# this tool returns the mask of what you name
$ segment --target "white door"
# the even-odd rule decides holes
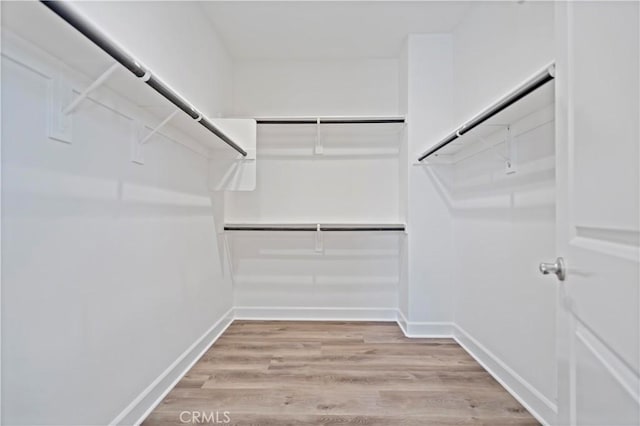
[[[559,2],[556,11],[558,44],[556,86],[557,130],[556,139],[558,199],[558,255],[566,260],[567,272],[565,281],[558,280],[558,355],[559,359],[558,392],[559,424],[614,426],[640,424],[640,372],[639,212],[640,195],[639,172],[639,72],[639,5],[637,1],[625,2]]]

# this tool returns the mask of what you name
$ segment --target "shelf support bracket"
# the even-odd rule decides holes
[[[62,113],[64,105],[73,99],[74,93],[71,83],[61,74],[58,74],[48,81],[48,100],[47,111],[48,137],[53,140],[68,144],[72,144],[73,124],[72,117]]]
[[[319,253],[323,252],[323,238],[321,226],[320,224],[317,224],[316,232],[315,245],[315,251]]]
[[[504,161],[505,169],[505,174],[509,175],[517,172],[516,162],[517,164],[517,153],[515,145],[513,141],[513,134],[510,124],[490,124],[486,126],[501,127],[505,129],[505,137],[504,141],[506,149],[505,155],[498,152],[495,153]],[[475,137],[480,140],[483,144],[488,145],[487,141],[479,135]],[[495,144],[488,147],[488,149],[492,149],[499,144]]]
[[[321,125],[320,127],[321,122],[320,118],[316,118],[316,136],[314,150],[314,154],[318,155],[322,155],[323,153],[323,147],[321,141]]]
[[[146,144],[150,139],[153,136],[172,119],[179,111],[175,110],[166,118],[154,128],[144,137],[139,141],[139,144],[142,145]]]
[[[511,127],[509,124],[506,128],[506,136],[505,141],[507,156],[505,160],[505,174],[509,175],[517,172],[517,168],[516,164],[517,160],[517,153],[515,144],[513,141],[513,137]]]
[[[132,134],[131,143],[131,162],[141,165],[144,165],[143,147],[150,141],[151,137],[158,133],[162,127],[164,127],[180,110],[174,110],[170,115],[163,120],[149,132],[144,136],[140,136],[146,131],[146,127],[142,122],[136,121],[134,124],[135,127]]]
[[[81,92],[79,96],[75,98],[72,102],[63,109],[62,114],[66,116],[73,112],[82,101],[87,98],[90,93],[104,83],[119,66],[121,66],[117,63],[115,63],[110,67],[91,84]]]

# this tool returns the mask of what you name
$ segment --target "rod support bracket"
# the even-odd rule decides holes
[[[135,121],[133,125],[134,127],[132,131],[131,144],[131,161],[136,164],[143,165],[144,163],[144,155],[143,147],[149,142],[152,137],[160,131],[179,111],[176,109],[156,126],[146,133],[146,127],[141,121]]]
[[[146,131],[146,127],[142,121],[137,120],[133,120],[131,124],[130,138],[131,154],[131,161],[136,164],[140,165],[144,165],[144,158],[143,145],[140,143],[141,139],[141,135]]]
[[[323,252],[323,238],[321,226],[320,224],[317,224],[316,228],[315,245],[315,250],[318,254]]]
[[[143,138],[139,140],[139,145],[143,145],[149,142],[150,138],[160,131],[159,130],[165,126],[165,125],[180,111],[176,109],[168,116],[163,120],[145,136]]]
[[[68,144],[72,144],[73,126],[72,116],[63,113],[64,105],[68,104],[73,98],[73,88],[69,81],[61,75],[57,75],[48,81],[48,96],[47,115],[48,137],[51,139]]]
[[[74,92],[72,84],[61,75],[56,76],[49,81],[48,86],[48,113],[47,121],[49,138],[65,143],[72,144],[73,126],[73,113],[77,108],[81,102],[88,98],[89,94],[103,84],[116,69],[121,65],[114,63],[94,81],[83,90],[79,95],[74,98]]]
[[[323,147],[321,137],[321,119],[317,117],[316,122],[316,132],[314,150],[314,154],[318,155],[322,155],[323,153]]]
[[[509,175],[517,173],[517,153],[516,146],[513,140],[513,136],[511,126],[507,124],[506,129],[506,135],[505,139],[506,151],[505,170],[505,174]]]
[[[69,104],[63,109],[62,114],[67,115],[71,114],[79,105],[80,103],[88,97],[91,92],[95,90],[100,86],[118,69],[120,65],[118,63],[114,63],[93,82],[88,86]]]

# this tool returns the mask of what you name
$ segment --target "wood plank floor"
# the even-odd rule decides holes
[[[395,323],[340,322],[235,321],[150,415],[143,424],[147,426],[195,423],[194,411],[200,423],[216,424],[213,416],[218,412],[217,422],[235,425],[464,425],[469,424],[492,425],[539,425],[537,421],[452,339],[407,339]]]

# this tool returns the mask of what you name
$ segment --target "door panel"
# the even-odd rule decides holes
[[[630,425],[637,424],[638,414],[636,408],[636,403],[637,393],[632,393],[630,388],[624,385],[622,380],[616,380],[616,375],[625,373],[611,368],[612,362],[606,349],[590,344],[589,340],[578,337],[576,341],[576,370],[575,374],[576,380],[576,425],[594,425],[598,426],[611,425]]]
[[[569,6],[573,9],[572,24],[572,54],[573,70],[571,77],[573,103],[574,141],[572,158],[575,178],[573,185],[574,222],[576,226],[617,231],[638,231],[639,192],[632,190],[635,185],[624,185],[638,182],[638,74],[638,4],[634,2],[618,2],[599,1],[595,2],[577,2]]]
[[[640,254],[639,95],[640,86],[639,45],[639,2],[559,2],[556,10],[558,47],[556,93],[558,213],[557,218],[558,254],[564,258],[568,266],[567,280],[559,283],[558,344],[559,423],[608,426],[640,424],[640,285],[639,258]]]

